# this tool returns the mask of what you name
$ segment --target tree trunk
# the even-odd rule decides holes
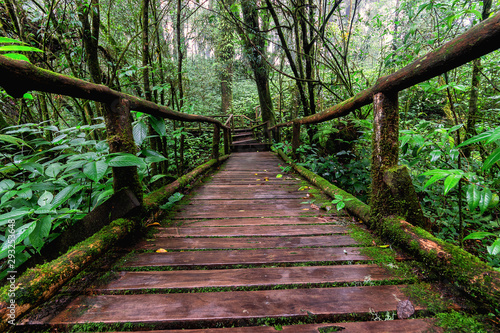
[[[482,59],[478,58],[473,61],[473,67],[471,83],[471,88],[469,100],[469,108],[467,120],[465,139],[467,139],[477,134],[475,129],[476,121],[478,114],[478,109],[477,105],[478,101],[478,91],[480,87],[481,65],[481,60]],[[483,2],[482,21],[486,20],[489,16],[492,4],[492,0],[484,0]],[[472,145],[463,146],[462,150],[465,157],[469,158],[473,147]]]
[[[219,75],[221,87],[221,110],[223,114],[231,113],[232,107],[232,100],[233,96],[232,91],[233,63],[234,54],[235,54],[233,43],[233,29],[229,22],[223,18],[221,18],[219,24],[219,32],[217,50],[217,56],[220,67],[220,75]],[[225,6],[230,7],[234,4],[234,0],[226,0],[224,4]]]
[[[264,59],[266,54],[265,49],[265,41],[260,31],[259,18],[255,1],[249,0],[243,0],[241,3],[245,25],[250,29],[250,33],[245,38],[245,46],[254,75],[257,86],[262,115],[262,121],[265,122],[269,121],[269,126],[273,127],[276,123],[270,92],[268,67]]]

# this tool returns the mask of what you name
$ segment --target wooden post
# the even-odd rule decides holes
[[[296,122],[293,122],[292,135],[292,158],[295,160],[299,159],[298,158],[296,151],[298,148],[300,144],[300,123]]]
[[[212,158],[217,160],[218,162],[219,158],[219,153],[220,133],[220,129],[219,125],[215,124],[214,125],[213,141],[212,148]]]
[[[129,153],[135,155],[137,151],[137,148],[133,138],[130,109],[130,104],[129,100],[122,98],[117,98],[111,104],[106,104],[104,117],[105,121],[107,135],[107,139],[111,153]],[[138,176],[137,167],[112,167],[113,181],[113,188],[115,193],[124,188],[130,189],[142,205],[143,195],[142,186]]]
[[[231,133],[229,128],[224,127],[223,129],[224,139],[224,154],[226,155],[230,153],[230,139]]]
[[[372,227],[377,227],[377,221],[390,215],[399,215],[407,219],[407,222],[423,225],[423,216],[419,202],[406,167],[398,167],[399,145],[399,124],[398,91],[385,93],[379,92],[373,96],[374,114],[374,119],[372,143],[372,153],[371,174],[372,180],[370,202]]]

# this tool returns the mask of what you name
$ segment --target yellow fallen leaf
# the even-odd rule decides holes
[[[256,181],[260,181],[262,179],[256,179]]]
[[[303,208],[302,210],[308,211],[310,209],[308,208]]]
[[[155,251],[158,253],[164,253],[168,252],[168,251],[162,248],[159,249]]]
[[[259,174],[257,173],[253,174],[257,176]]]
[[[382,246],[378,246],[381,248],[387,248],[391,245],[380,245]]]
[[[160,226],[160,223],[156,222],[152,223],[151,223],[146,226],[147,227],[156,226]]]
[[[313,204],[311,204],[311,208],[317,210],[321,209],[317,206],[318,205]]]

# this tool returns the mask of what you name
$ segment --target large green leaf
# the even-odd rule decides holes
[[[162,118],[157,118],[153,116],[150,115],[149,118],[150,124],[153,129],[161,136],[165,136],[168,134],[166,133],[165,120]]]
[[[0,52],[6,52],[15,51],[13,52],[24,51],[43,52],[43,51],[37,48],[28,46],[20,45],[7,45],[3,46],[0,46]]]
[[[492,245],[488,246],[487,247],[488,253],[491,255],[498,255],[500,252],[500,238],[499,238],[493,242]]]
[[[445,195],[458,184],[463,175],[459,174],[451,174],[445,179],[444,184],[444,193]]]
[[[48,191],[45,191],[39,198],[37,202],[40,207],[43,207],[49,205],[52,201],[54,197],[52,193]]]
[[[493,195],[492,194],[491,190],[487,188],[485,188],[481,193],[480,197],[479,206],[480,210],[482,214],[487,210]]]
[[[139,121],[134,125],[133,130],[133,135],[135,143],[139,146],[141,146],[147,136],[148,132],[148,128],[146,124],[142,121]]]
[[[484,170],[488,170],[489,169],[499,161],[500,161],[500,147],[498,147],[492,154],[488,156],[488,157],[484,162],[482,169]]]
[[[26,208],[17,208],[19,209],[15,209],[10,212],[3,214],[0,215],[0,226],[7,224],[11,221],[14,220],[18,219],[29,214],[33,210]]]
[[[6,37],[0,37],[0,43],[4,43],[19,44],[25,44],[24,42],[14,39]]]
[[[466,195],[466,197],[470,212],[471,211],[473,211],[478,207],[480,199],[480,192],[476,185],[475,184],[471,184],[468,188]]]
[[[108,161],[109,166],[116,167],[130,167],[132,166],[145,167],[145,164],[142,159],[134,155],[124,153],[110,158]]]
[[[52,163],[46,168],[45,173],[48,177],[52,178],[56,178],[63,168],[63,166],[59,163]]]
[[[15,234],[15,243],[13,244],[17,244],[21,242],[26,238],[35,230],[36,226],[36,222],[30,222],[16,229]],[[0,251],[4,251],[7,247],[8,249],[9,243],[5,242],[2,247]]]
[[[1,181],[0,182],[0,192],[6,191],[11,189],[14,188],[15,184],[15,183],[13,180],[9,179],[5,179]]]
[[[455,169],[449,170],[436,169],[434,170],[430,170],[421,174],[423,176],[432,176],[426,183],[423,188],[426,188],[432,184],[448,176],[453,174],[458,175],[462,175],[464,171]]]
[[[104,176],[105,175],[108,168],[108,164],[104,161],[100,160],[98,161],[93,161],[86,164],[83,168],[83,173],[90,179],[95,182],[99,182]]]
[[[77,184],[73,184],[66,187],[62,190],[57,193],[51,203],[51,209],[57,208],[58,207],[62,204],[66,202],[72,195],[79,191],[84,187],[82,186]]]
[[[496,234],[489,232],[474,232],[463,238],[465,239],[462,240],[477,239],[482,239],[486,237],[492,236],[496,236]]]
[[[36,221],[36,227],[32,233],[31,233],[29,238],[32,245],[39,251],[44,244],[44,238],[46,238],[49,234],[51,229],[52,223],[52,217],[50,216],[43,216],[40,220]]]
[[[0,134],[0,141],[2,141],[15,144],[18,146],[24,145],[30,147],[26,142],[21,139],[18,138],[10,135]]]
[[[486,141],[486,144],[498,141],[499,139],[500,141],[500,126],[493,130],[493,131],[490,136]]]
[[[12,59],[16,60],[20,60],[28,62],[30,62],[29,57],[28,59],[25,55],[17,53],[9,53],[5,54],[2,54],[5,56]]]
[[[491,136],[493,132],[494,131],[490,130],[477,135],[465,141],[456,147],[458,148],[471,144],[488,140]]]

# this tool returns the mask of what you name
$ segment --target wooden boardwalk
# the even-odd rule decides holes
[[[174,218],[176,227],[160,228],[154,239],[145,240],[137,244],[132,254],[120,261],[114,278],[98,288],[78,296],[63,310],[31,321],[31,324],[46,325],[59,330],[74,324],[103,323],[94,327],[121,327],[158,332],[224,333],[273,332],[282,328],[282,332],[330,332],[332,328],[343,328],[342,332],[424,332],[432,328],[432,320],[416,319],[381,321],[370,321],[370,313],[395,312],[399,301],[407,299],[403,292],[403,285],[385,269],[371,262],[371,258],[363,254],[360,245],[348,235],[349,228],[341,223],[341,218],[313,208],[306,197],[307,191],[300,190],[304,181],[288,175],[278,178],[280,160],[270,152],[256,153],[234,153],[213,179],[199,188],[188,204],[179,209]]]

